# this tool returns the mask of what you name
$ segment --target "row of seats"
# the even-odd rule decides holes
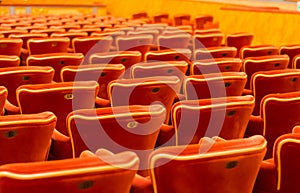
[[[73,190],[73,185],[77,188],[73,191],[97,191],[103,187],[120,192],[179,192],[186,191],[194,192],[203,187],[203,192],[251,192],[254,186],[253,192],[292,190],[291,182],[286,182],[282,177],[294,175],[283,167],[278,161],[281,154],[272,152],[286,150],[290,153],[289,145],[284,147],[285,141],[297,143],[298,108],[299,92],[299,69],[287,69],[291,56],[280,55],[277,49],[272,46],[254,46],[255,51],[240,59],[235,56],[204,61],[193,61],[177,50],[152,51],[152,60],[164,60],[168,56],[177,61],[137,63],[142,61],[142,53],[137,51],[111,52],[96,53],[87,57],[87,53],[83,54],[76,53],[77,63],[70,62],[70,67],[65,60],[60,60],[55,71],[51,66],[42,67],[40,61],[43,57],[51,61],[65,54],[71,56],[75,53],[54,53],[42,55],[30,55],[26,61],[28,66],[3,68],[2,74],[8,76],[0,81],[2,98],[0,105],[4,107],[0,121],[3,128],[3,143],[10,142],[0,147],[12,147],[5,149],[0,169],[0,176],[7,180],[0,189],[5,192],[19,191],[26,186],[30,192],[45,189],[45,192],[52,190],[48,187],[54,185],[47,180],[58,184],[62,191]],[[256,64],[253,53],[258,53],[260,61],[273,67],[260,68],[246,73],[247,62]],[[216,63],[221,65],[228,61],[238,63],[238,70],[232,72],[225,63],[224,72],[212,74],[212,68],[222,71]],[[139,60],[126,67],[127,58],[118,57],[123,54],[131,56],[137,53]],[[37,139],[33,138],[32,131],[34,127],[39,134]],[[250,51],[243,47],[234,47],[235,53],[239,50]],[[20,154],[12,154],[18,146]],[[31,186],[38,181],[45,185]],[[146,51],[144,56],[151,56],[151,51]],[[33,149],[33,154],[29,157],[29,150]],[[122,186],[116,186],[117,182],[122,182]],[[30,66],[29,61],[38,66]],[[69,179],[67,184],[62,178]],[[117,62],[108,62],[117,58]],[[216,49],[228,48],[223,46]],[[278,111],[282,113],[279,118]],[[45,139],[40,136],[45,134]],[[191,49],[187,54],[191,55]],[[267,185],[262,182],[267,181]]]

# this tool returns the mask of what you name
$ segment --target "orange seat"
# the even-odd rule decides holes
[[[0,131],[1,137],[0,144],[1,148],[0,165],[9,163],[24,162],[28,162],[43,161],[47,160],[50,146],[51,142],[51,138],[56,124],[56,117],[53,113],[49,112],[44,112],[36,114],[16,115],[12,115],[2,116],[0,120]]]
[[[195,50],[201,48],[215,47],[219,47],[223,44],[222,43],[224,35],[221,33],[210,33],[206,34],[197,34],[193,36],[193,49]]]
[[[299,125],[300,119],[297,113],[300,108],[300,92],[298,91],[296,92],[279,93],[273,94],[269,94],[263,97],[261,101],[260,108],[260,112],[259,116],[254,116],[250,118],[249,124],[247,128],[247,135],[257,135],[255,134],[263,135],[266,139],[268,141],[267,148],[266,158],[272,158],[273,146],[275,142],[278,137],[284,134],[291,133],[294,126]]]
[[[300,91],[300,70],[298,69],[284,69],[282,70],[263,71],[257,72],[251,77],[250,86],[250,90],[253,91],[253,94],[255,98],[255,106],[253,111],[253,115],[259,115],[260,111],[260,104],[263,97],[269,94],[274,93],[280,93],[293,92]]]
[[[112,37],[108,36],[105,37],[78,37],[73,39],[72,42],[72,46],[74,50],[75,53],[81,53],[86,56],[85,57],[84,64],[88,63],[89,58],[91,54],[95,53],[108,52],[109,50],[113,40]]]
[[[17,101],[16,96],[16,89],[20,86],[26,84],[32,84],[49,83],[53,80],[54,70],[54,69],[48,66],[47,67],[33,66],[29,67],[25,66],[20,66],[16,67],[12,67],[0,68],[0,85],[6,87],[8,91],[8,95],[7,100],[5,106],[6,112],[7,114],[14,113],[12,114],[18,113],[20,112]]]
[[[174,50],[179,49],[188,49],[189,47],[190,39],[191,41],[192,37],[191,35],[186,33],[182,33],[182,34],[163,35],[159,35],[157,39],[158,43],[158,48],[159,50],[166,49],[170,49]]]
[[[123,152],[115,155],[95,156],[89,156],[88,152],[83,152],[81,158],[50,161],[25,163],[7,164],[0,167],[0,176],[1,186],[0,191],[3,193],[30,193],[34,192],[53,193],[55,186],[55,191],[60,192],[66,192],[79,193],[83,192],[90,193],[96,192],[101,193],[128,193],[130,189],[132,182],[139,164],[139,160],[136,154],[132,152]]]
[[[187,14],[177,14],[173,16],[173,24],[174,26],[187,25],[191,25],[191,15]]]
[[[194,28],[197,29],[205,29],[205,26],[208,24],[212,24],[214,19],[212,15],[199,15],[195,17],[194,20]]]
[[[233,96],[216,98],[212,98],[196,100],[190,100],[180,101],[174,104],[172,108],[172,122],[174,130],[169,130],[169,137],[175,130],[175,135],[171,140],[161,136],[167,136],[166,132],[162,131],[159,137],[160,143],[166,141],[167,141],[166,145],[185,145],[198,143],[201,138],[206,136],[207,137],[219,136],[225,139],[243,138],[250,117],[254,106],[254,98],[250,95],[245,96]],[[175,144],[174,142],[174,138],[175,136]]]
[[[48,37],[46,38],[32,38],[28,40],[27,45],[29,53],[29,55],[37,54],[56,53],[67,53],[68,51],[69,46],[70,42],[70,39],[66,37],[58,37],[56,38],[52,37]]]
[[[31,33],[44,33],[48,34],[48,37],[52,37],[50,36],[54,33],[65,32],[66,30],[62,28],[57,28],[61,26],[60,25],[58,26],[53,26],[54,27],[56,28],[52,28],[52,26],[49,28],[48,29],[36,30],[32,30]]]
[[[151,178],[140,178],[134,181],[131,193],[139,193],[146,192],[164,193],[168,192],[177,193],[187,192],[194,193],[251,193],[264,155],[266,150],[266,140],[261,136],[254,136],[254,137],[243,139],[227,140],[205,138],[198,144],[186,146],[176,146],[160,148],[154,151],[150,156]]]
[[[236,57],[237,53],[237,48],[233,47],[222,46],[220,47],[216,47],[200,48],[195,50],[194,53],[194,60],[212,59],[217,58],[225,58],[230,57],[228,58],[235,57]]]
[[[78,81],[84,81],[93,80],[98,82],[99,86],[99,90],[98,95],[99,99],[96,103],[100,106],[109,106],[110,104],[107,91],[108,84],[112,81],[117,79],[121,79],[122,78],[125,71],[125,69],[124,65],[120,64],[90,64],[92,65],[69,66],[65,66],[61,71],[61,79],[63,82]]]
[[[278,137],[274,145],[273,152],[274,152],[271,158],[263,161],[260,168],[253,190],[253,193],[271,192],[274,193],[298,193],[298,187],[299,171],[300,145],[300,137],[299,133],[289,133]]]
[[[300,54],[300,45],[298,44],[292,44],[290,45],[283,45],[279,47],[279,54],[285,55],[283,54],[285,54],[289,56],[290,60],[288,67],[288,68],[292,68],[292,61],[293,61],[295,56],[299,54]]]
[[[19,56],[11,55],[0,55],[0,65],[1,69],[3,67],[15,67],[20,65],[20,58]]]
[[[236,47],[237,49],[237,57],[240,57],[240,51],[242,47],[246,46],[250,46],[254,37],[254,35],[250,33],[242,32],[237,33],[227,34],[225,40],[225,45],[231,47]]]
[[[292,68],[296,69],[300,69],[300,54],[296,55],[295,55],[292,60],[291,63],[292,61]]]
[[[11,55],[18,56],[18,58],[21,54],[21,51],[23,42],[22,39],[18,38],[15,39],[11,38],[0,38],[0,55]]]
[[[180,90],[180,79],[175,76],[154,76],[156,77],[151,77],[131,79],[121,79],[110,82],[108,86],[108,93],[111,104],[111,106],[137,105],[163,104],[166,109],[167,113],[165,119],[167,124],[169,120],[169,114],[173,103],[175,98]]]
[[[18,103],[22,114],[37,113],[47,111],[53,112],[57,116],[57,120],[56,129],[63,135],[56,135],[52,143],[51,150],[51,155],[50,159],[59,159],[68,158],[72,156],[71,148],[66,125],[66,118],[69,113],[74,110],[81,109],[87,109],[94,108],[96,97],[98,93],[99,87],[98,83],[95,81],[79,81],[75,82],[70,82],[52,83],[29,85],[24,85],[19,87],[16,92],[17,92]]]
[[[211,73],[230,72],[239,72],[241,68],[242,64],[242,60],[238,58],[217,58],[213,59],[209,59],[197,60],[193,62],[192,63],[190,69],[190,74],[193,75],[198,75]]]
[[[84,55],[80,53],[45,53],[47,54],[43,54],[31,55],[28,57],[26,62],[27,66],[51,66],[55,71],[53,79],[56,82],[61,82],[60,72],[61,72],[62,67],[72,65],[77,66],[81,64],[84,58]]]
[[[245,88],[248,89],[250,88],[250,81],[252,76],[255,72],[264,71],[276,70],[285,69],[288,67],[289,59],[290,58],[286,55],[271,55],[269,56],[265,56],[249,57],[243,60],[241,71],[245,72],[248,75],[248,79]]]
[[[94,109],[83,109],[74,111],[67,116],[67,123],[68,129],[71,140],[73,152],[73,157],[78,157],[82,151],[87,150],[95,151],[99,148],[104,148],[110,151],[114,152],[131,151],[136,152],[140,159],[140,167],[139,173],[143,175],[147,175],[148,160],[148,156],[154,149],[159,130],[165,119],[166,111],[164,107],[160,105],[143,106],[139,105],[129,105],[131,106],[110,107]]]
[[[243,92],[247,79],[247,75],[243,72],[223,72],[221,73],[214,73],[198,75],[191,75],[186,78],[183,84],[183,88],[186,100],[191,100],[209,98],[213,98],[229,96],[241,96]]]
[[[240,49],[240,58],[243,59],[250,57],[266,56],[271,55],[278,55],[279,53],[279,48],[273,45],[260,45],[256,46],[245,46]]]
[[[185,61],[190,63],[192,53],[190,49],[162,49],[164,50],[154,51],[150,51],[145,54],[145,61]]]

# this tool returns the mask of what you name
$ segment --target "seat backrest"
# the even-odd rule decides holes
[[[208,34],[197,34],[193,36],[193,49],[205,48],[212,47],[217,47],[221,46],[223,39],[224,35],[221,33],[210,33]]]
[[[250,84],[250,88],[253,92],[253,94],[255,98],[255,106],[253,111],[253,115],[259,115],[260,111],[260,104],[263,97],[269,94],[276,93],[282,93],[300,91],[300,70],[298,69],[284,69],[282,70],[262,71],[254,73],[252,77],[251,78]]]
[[[267,56],[268,55],[278,55],[279,53],[279,48],[273,45],[260,45],[256,46],[245,46],[241,48],[240,53],[240,58],[243,59],[247,58],[248,57]]]
[[[98,82],[99,86],[99,88],[98,97],[106,99],[108,99],[107,88],[109,83],[114,80],[122,78],[125,71],[125,69],[124,65],[120,64],[91,64],[91,65],[69,66],[65,66],[61,71],[61,79],[63,82],[82,81],[89,81],[93,80]]]
[[[116,193],[128,193],[132,184],[132,182],[139,164],[139,160],[136,154],[132,152],[123,152],[113,156],[107,156],[102,158],[96,157],[84,157],[73,159],[69,159],[41,162],[22,163],[12,164],[7,164],[0,167],[0,178],[1,186],[0,191],[3,193],[23,193],[38,192],[49,193],[53,192],[53,186],[56,192],[68,192],[79,193],[83,192],[90,193],[96,192],[103,193],[107,192]]]
[[[81,109],[89,109],[94,108],[95,104],[96,97],[98,93],[99,87],[98,83],[95,81],[79,81],[75,82],[71,82],[51,83],[46,84],[26,85],[21,86],[17,90],[17,97],[19,106],[23,114],[43,112],[44,111],[50,111],[54,113],[57,117],[57,121],[56,128],[61,134],[68,136],[66,124],[66,118],[68,114],[74,110]],[[69,143],[69,146],[64,147],[60,146],[59,149],[53,149],[53,156],[59,159],[71,157],[71,147]]]
[[[230,140],[217,142],[211,139],[202,140],[200,144],[186,146],[172,147],[166,147],[155,150],[150,156],[151,172],[151,176],[155,193],[163,193],[167,192],[180,193],[184,188],[184,192],[189,193],[199,192],[204,193],[251,193],[262,161],[266,150],[266,140],[261,136],[257,135],[249,138]]]
[[[168,49],[163,49],[165,50],[154,51],[150,51],[145,54],[145,61],[179,61],[184,60],[182,61],[190,62],[192,54],[192,53],[190,49],[174,49],[176,50]]]
[[[237,48],[233,47],[223,46],[219,47],[215,47],[201,48],[195,50],[194,53],[194,60],[212,59],[219,58],[227,58],[236,57],[237,53]]]
[[[177,14],[173,16],[174,24],[173,22],[174,26],[178,26],[183,25],[190,24],[191,16],[190,14]]]
[[[131,106],[110,107],[86,110],[84,109],[74,111],[68,115],[67,121],[69,134],[71,138],[73,157],[78,157],[82,151],[86,150],[95,151],[100,147],[108,150],[114,152],[131,151],[136,152],[140,159],[139,173],[144,174],[148,169],[148,155],[153,151],[160,128],[165,119],[166,109],[160,105],[140,106],[142,105],[129,105]]]
[[[78,37],[73,39],[72,42],[72,46],[74,50],[75,53],[82,53],[84,56],[85,54],[85,62],[83,63],[88,63],[89,56],[94,53],[103,52],[108,52],[112,43],[113,40],[111,36],[107,36],[103,37]]]
[[[36,54],[55,53],[67,53],[69,47],[70,41],[70,39],[66,37],[47,37],[45,38],[32,38],[27,41],[27,45],[29,53],[29,55]]]
[[[213,15],[199,15],[195,17],[194,20],[194,28],[197,29],[204,29],[205,25],[205,24],[210,23],[212,23],[214,18],[213,19]]]
[[[254,37],[254,35],[250,33],[242,32],[237,33],[227,34],[225,40],[225,45],[228,46],[236,47],[237,49],[237,57],[240,57],[239,52],[240,54],[240,49],[245,46],[250,46]]]
[[[10,115],[2,116],[0,122],[0,131],[1,137],[0,144],[1,150],[0,161],[0,165],[9,163],[26,162],[43,161],[47,160],[48,156],[48,152],[50,147],[51,142],[51,138],[56,124],[56,116],[51,112],[44,112],[35,114],[14,115]]]
[[[130,36],[120,36],[116,38],[116,43],[117,51],[127,51],[125,50],[133,51],[137,51],[141,52],[142,56],[142,60],[144,58],[144,54],[150,50],[151,46],[152,44],[153,46],[153,39],[154,39],[152,35],[132,35]]]
[[[277,171],[277,192],[284,193],[296,193],[297,191],[297,183],[299,182],[296,180],[300,178],[299,173],[300,143],[300,137],[299,133],[292,133],[294,134],[288,133],[290,134],[285,134],[279,137],[276,141],[274,145],[274,160]]]
[[[238,58],[217,58],[213,59],[206,59],[193,61],[190,67],[190,74],[193,75],[198,75],[211,73],[230,72],[240,72],[240,71],[242,64],[242,60]]]
[[[164,35],[159,35],[157,38],[158,43],[157,43],[159,51],[161,49],[187,49],[189,45],[190,40],[192,40],[192,36],[190,34],[186,33],[182,33],[178,34]]]
[[[0,55],[0,65],[1,69],[3,67],[15,67],[20,65],[20,58],[19,56],[11,55]]]
[[[23,40],[22,48],[27,49],[27,43],[30,38],[44,38],[48,36],[48,34],[46,33],[28,33],[22,34],[23,33],[19,34],[11,34],[10,33],[9,38],[19,38]]]
[[[300,124],[300,117],[297,115],[300,110],[300,92],[289,92],[287,93],[273,94],[269,94],[264,97],[261,102],[261,117],[263,118],[264,124],[263,134],[268,142],[267,147],[266,159],[272,157],[273,146],[275,142],[278,137],[284,134],[291,133],[294,127]]]
[[[250,94],[245,96],[235,96],[194,100],[179,101],[173,105],[171,115],[172,122],[175,128],[176,145],[184,145],[198,143],[201,138],[206,136],[208,137],[219,136],[225,139],[243,138],[251,114],[254,106],[254,98]]]
[[[295,56],[299,54],[300,54],[300,45],[298,44],[294,44],[290,45],[284,45],[279,47],[279,54],[286,54],[290,57],[290,61],[288,67],[288,68],[292,68],[292,62]]]
[[[16,91],[19,86],[27,84],[33,84],[50,83],[52,82],[54,74],[54,70],[52,67],[46,66],[43,67],[39,66],[20,66],[16,67],[12,67],[0,68],[0,85],[6,87],[8,91],[8,96],[7,98],[10,103],[16,106],[18,105],[16,97]]]
[[[269,56],[265,56],[249,57],[243,60],[242,66],[241,70],[245,72],[248,76],[248,79],[245,88],[249,89],[250,87],[250,81],[252,76],[255,72],[264,71],[276,70],[285,69],[288,67],[289,59],[290,58],[286,55],[273,55]]]
[[[112,106],[137,105],[141,105],[160,104],[165,106],[167,112],[166,117],[166,124],[169,120],[169,115],[173,102],[180,90],[180,79],[175,76],[154,76],[156,77],[151,77],[131,79],[121,79],[110,82],[108,86],[108,93],[110,101]]]
[[[31,55],[27,58],[26,62],[27,66],[51,66],[55,71],[53,79],[56,82],[61,82],[60,74],[61,70],[64,66],[67,66],[72,65],[77,66],[81,64],[84,58],[84,55],[80,53],[46,53],[48,54],[43,54]]]
[[[229,96],[241,96],[245,85],[247,80],[247,75],[243,72],[223,72],[221,73],[215,73],[199,75],[192,75],[188,76],[184,81],[183,86],[183,91],[185,95],[185,100],[191,100],[209,98],[213,98]]]
[[[157,76],[176,76],[180,78],[181,86],[184,79],[185,79],[185,75],[188,69],[188,63],[184,61],[164,61],[162,62],[150,62],[138,63],[132,66],[131,69],[131,78],[139,78]]]
[[[20,56],[21,52],[22,44],[23,44],[23,40],[20,38],[0,38],[0,55],[9,55]]]

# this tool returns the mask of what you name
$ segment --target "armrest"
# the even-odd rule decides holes
[[[14,105],[7,100],[6,99],[4,107],[5,111],[5,114],[18,114],[22,113],[20,111],[20,107],[18,107]]]
[[[175,137],[175,128],[171,125],[163,124],[160,129],[158,137],[156,143],[155,147],[164,146],[168,145],[166,146],[174,145],[176,144]]]
[[[52,139],[58,141],[62,142],[66,142],[70,141],[70,137],[66,136],[58,131],[59,130],[54,129],[52,136]]]
[[[269,159],[262,162],[254,187],[253,192],[253,193],[268,192],[278,192],[276,191],[277,185],[277,171],[273,159]]]
[[[152,193],[154,192],[153,189],[152,183],[150,177],[151,176],[144,177],[137,174],[136,174],[131,187],[130,192],[131,193]]]
[[[98,97],[96,97],[96,102],[95,100],[96,106],[96,107],[100,108],[103,107],[107,107],[111,106],[110,101],[109,100]]]
[[[249,137],[255,135],[263,135],[263,131],[264,123],[263,119],[259,116],[257,116],[251,115],[245,132],[245,137]]]
[[[253,91],[249,89],[243,89],[242,95],[253,95]]]

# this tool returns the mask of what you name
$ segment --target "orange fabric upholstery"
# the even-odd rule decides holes
[[[237,53],[237,48],[231,46],[231,47],[226,46],[222,46],[220,47],[216,47],[200,48],[195,50],[194,53],[194,60],[212,59],[219,58],[227,58],[236,57]]]
[[[254,186],[253,193],[262,193],[266,192],[271,193],[294,193],[298,192],[297,184],[299,178],[299,174],[300,142],[300,137],[299,133],[289,133],[278,137],[274,145],[272,158],[263,161]]]
[[[12,115],[2,116],[0,122],[0,131],[1,137],[0,144],[1,148],[0,165],[9,163],[24,162],[45,161],[48,157],[48,153],[50,146],[51,142],[51,138],[56,124],[56,117],[53,113],[49,112],[44,112],[36,114],[16,115]]]
[[[68,133],[66,125],[66,118],[68,114],[74,110],[81,109],[89,109],[94,108],[96,97],[99,90],[99,86],[97,82],[93,81],[79,81],[77,82],[72,82],[50,83],[46,84],[26,85],[21,86],[17,89],[17,93],[18,103],[22,113],[24,114],[33,113],[37,113],[45,111],[50,111],[54,113],[57,117],[57,121],[56,128],[60,133],[67,136],[53,141],[51,149],[51,154],[55,157],[52,159],[58,159],[71,157],[71,149],[70,142],[64,138],[68,138]]]
[[[205,136],[209,137],[218,136],[227,139],[243,138],[251,114],[254,106],[254,98],[250,95],[245,96],[234,96],[219,98],[213,98],[198,100],[192,100],[180,101],[174,104],[172,108],[172,122],[175,130],[176,144],[182,145],[198,143],[201,138]]]
[[[283,45],[279,47],[279,54],[284,55],[284,54],[288,55],[290,59],[289,63],[288,68],[292,68],[292,61],[293,61],[295,56],[299,54],[300,54],[300,45],[296,44],[292,45]]]
[[[133,105],[131,106],[111,107],[85,110],[87,109],[76,110],[69,114],[67,120],[68,130],[71,140],[73,152],[73,157],[78,157],[82,151],[87,150],[95,151],[99,148],[104,148],[116,153],[124,151],[131,151],[136,152],[140,159],[140,169],[139,173],[143,175],[147,175],[148,168],[148,156],[154,148],[159,131],[159,130],[165,119],[166,109],[160,105],[145,106]]]
[[[69,46],[70,42],[70,39],[66,37],[58,37],[56,38],[52,37],[48,37],[46,38],[32,38],[27,41],[27,45],[29,53],[29,55],[36,54],[55,53],[67,53],[68,51]]]
[[[191,20],[191,15],[187,14],[178,14],[173,16],[173,22],[174,20],[173,25],[175,26],[186,25],[190,25],[191,23],[190,24]]]
[[[266,139],[268,141],[267,148],[266,158],[271,158],[272,156],[273,145],[274,145],[276,139],[280,136],[287,133],[291,133],[294,127],[300,123],[300,119],[297,113],[300,108],[300,92],[290,92],[286,93],[274,94],[269,94],[264,97],[261,102],[260,113],[260,119],[254,118],[256,117],[250,119],[249,124],[246,131],[248,135],[257,135],[255,134],[263,135]],[[261,121],[261,127],[256,127]]]
[[[247,46],[251,46],[252,41],[254,37],[254,35],[250,33],[242,32],[237,33],[227,34],[225,40],[226,40],[225,45],[231,47],[236,47],[237,49],[237,57],[240,57],[240,51],[242,47]]]
[[[23,42],[24,41],[20,38],[14,38],[16,39],[10,38],[0,38],[0,55],[9,55],[20,56]]]
[[[139,160],[136,154],[132,152],[122,152],[122,153],[110,156],[102,156],[102,159],[95,156],[85,156],[86,154],[79,158],[41,162],[7,164],[0,167],[0,176],[1,186],[0,191],[4,193],[17,193],[21,192],[26,193],[37,192],[50,193],[54,191],[63,192],[82,193],[80,192],[92,193],[96,192],[101,193],[128,193],[130,189],[132,182],[139,164]]]
[[[275,93],[282,93],[299,91],[300,89],[300,70],[298,69],[285,69],[281,70],[263,71],[262,71],[254,73],[250,81],[250,88],[253,92],[253,94],[255,98],[255,106],[253,111],[253,115],[259,115],[260,109],[260,105],[262,98],[268,94]]]
[[[32,84],[51,83],[53,79],[54,73],[54,69],[48,66],[47,67],[33,66],[28,67],[26,66],[20,66],[16,67],[12,67],[0,68],[0,85],[6,87],[8,91],[8,93],[7,100],[5,105],[6,113],[9,114],[14,114],[19,113],[18,105],[16,97],[16,91],[19,86],[27,84]]]
[[[163,35],[159,35],[157,39],[158,43],[158,48],[159,50],[168,49],[176,50],[177,49],[187,49],[189,48],[189,44],[192,39],[192,37],[190,34],[183,32],[184,33],[177,34]]]
[[[264,71],[276,70],[285,69],[288,67],[289,59],[290,58],[286,55],[273,55],[269,56],[265,56],[249,57],[243,60],[242,66],[241,70],[245,72],[248,76],[248,79],[245,88],[248,89],[250,88],[250,81],[252,76],[255,72]]]
[[[214,23],[213,22],[213,15],[199,15],[195,17],[194,20],[194,28],[197,29],[204,29],[205,27],[205,25],[210,24]]]
[[[15,67],[20,65],[20,58],[19,56],[11,55],[0,55],[0,65],[1,69],[3,67]]]
[[[147,192],[162,193],[169,192],[176,193],[187,192],[210,193],[251,193],[264,155],[266,150],[266,140],[261,136],[254,136],[249,138],[221,141],[210,139],[201,140],[200,144],[186,146],[170,147],[166,147],[155,150],[150,156],[151,176],[151,181],[146,178],[140,178],[135,180],[131,191],[132,193]],[[151,183],[153,188],[151,192]]]
[[[242,95],[247,79],[247,75],[243,72],[224,72],[220,73],[214,73],[199,75],[195,75],[187,76],[184,82],[183,87],[184,92],[186,100],[191,100],[209,98],[213,98],[229,96],[238,96]]]
[[[240,71],[242,64],[242,60],[237,58],[215,58],[213,59],[209,59],[197,60],[192,63],[190,69],[190,74],[193,75],[198,75],[211,73],[230,72],[240,72]]]
[[[168,49],[163,49],[165,50],[154,51],[150,51],[145,54],[145,61],[182,61],[182,60],[190,63],[192,53],[190,49],[174,49],[176,50]]]
[[[72,65],[77,66],[81,64],[84,58],[84,55],[80,53],[49,53],[45,54],[31,55],[27,58],[26,62],[27,66],[51,66],[55,71],[53,79],[56,82],[61,82],[60,74],[61,70],[64,66],[67,66]]]
[[[273,45],[259,45],[257,46],[245,46],[241,48],[240,53],[240,58],[243,59],[250,57],[266,56],[269,55],[278,55],[279,53],[279,48]]]
[[[193,42],[194,50],[201,48],[216,47],[220,47],[222,44],[223,39],[224,35],[221,33],[211,33],[207,34],[197,34],[193,36]]]
[[[176,97],[180,90],[180,79],[175,76],[163,76],[165,77],[158,76],[154,76],[156,77],[151,77],[131,79],[121,79],[110,82],[108,86],[108,92],[110,101],[112,106],[137,105],[163,104],[167,111],[165,120],[167,124],[169,120],[169,114],[174,101]]]
[[[97,105],[102,106],[110,106],[107,90],[108,85],[111,81],[122,78],[125,71],[125,69],[124,65],[120,64],[91,64],[91,65],[69,66],[65,66],[61,71],[61,79],[63,82],[78,81],[87,81],[92,80],[97,81],[99,85],[99,89],[98,96],[100,98],[98,102],[96,101]]]

